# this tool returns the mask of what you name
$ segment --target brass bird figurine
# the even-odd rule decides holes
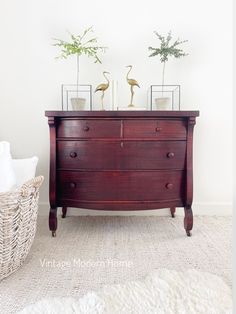
[[[104,92],[108,89],[109,85],[109,81],[106,75],[107,74],[111,74],[108,72],[104,71],[103,74],[104,78],[106,79],[107,83],[102,83],[97,86],[95,92],[100,91],[102,91],[101,100],[102,109],[100,110],[105,110],[104,107],[103,101],[104,97]]]
[[[127,106],[130,107],[134,107],[133,102],[133,98],[134,92],[133,90],[134,86],[138,86],[140,88],[139,84],[138,83],[135,79],[132,79],[128,78],[128,76],[130,72],[132,69],[132,65],[130,65],[126,67],[130,68],[127,74],[126,79],[128,83],[131,87],[131,100],[129,105]]]

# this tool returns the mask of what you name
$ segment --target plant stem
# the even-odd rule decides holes
[[[79,87],[79,56],[77,53],[77,97],[78,99]]]
[[[165,72],[165,61],[163,64],[162,78],[162,98],[163,96],[164,82]]]

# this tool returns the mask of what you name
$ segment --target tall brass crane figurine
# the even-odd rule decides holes
[[[133,90],[134,86],[138,86],[140,88],[139,84],[138,83],[135,79],[132,79],[128,78],[128,76],[130,72],[132,69],[132,65],[130,65],[126,67],[130,68],[127,74],[126,79],[128,83],[131,87],[131,100],[129,105],[127,106],[130,107],[134,107],[133,102],[133,98],[134,92]]]
[[[111,73],[105,71],[104,70],[103,75],[105,78],[107,82],[108,83],[103,83],[98,85],[96,88],[95,92],[100,91],[102,91],[101,100],[102,109],[100,110],[105,110],[104,107],[103,101],[104,97],[104,93],[106,89],[107,90],[109,86],[109,81],[105,74],[109,74]]]

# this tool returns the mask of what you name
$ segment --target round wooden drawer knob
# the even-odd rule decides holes
[[[167,155],[168,158],[172,158],[176,155],[172,152],[168,152]]]
[[[85,131],[89,131],[89,126],[87,125],[85,126],[84,126],[83,130]]]
[[[173,184],[171,183],[167,183],[166,186],[167,189],[172,189],[173,188]]]
[[[71,158],[76,158],[77,157],[77,153],[75,152],[71,152],[70,155]]]
[[[71,181],[70,186],[71,188],[75,188],[76,187],[76,183],[72,182]]]
[[[155,131],[157,132],[161,132],[162,128],[160,127],[156,127]]]

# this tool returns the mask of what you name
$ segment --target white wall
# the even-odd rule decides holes
[[[182,91],[182,109],[200,110],[201,115],[195,127],[194,154],[194,193],[195,213],[230,213],[232,196],[232,46],[232,0],[226,0],[178,0],[158,1],[154,0],[138,1],[109,1],[43,0],[39,1],[27,0],[0,0],[0,33],[1,47],[0,70],[0,140],[7,140],[11,142],[13,156],[18,158],[36,155],[40,158],[38,173],[44,175],[46,180],[41,192],[41,202],[48,202],[48,175],[49,139],[47,122],[43,111],[60,109],[61,103],[60,87],[62,83],[74,83],[76,78],[75,59],[57,60],[58,50],[51,45],[53,37],[67,39],[66,29],[74,33],[79,33],[85,28],[92,25],[101,43],[110,48],[102,58],[104,64],[98,65],[85,58],[81,59],[81,83],[91,83],[94,87],[102,81],[101,73],[104,69],[111,72],[113,78],[119,81],[120,103],[127,104],[129,97],[128,88],[124,79],[126,72],[125,66],[131,63],[134,67],[132,76],[139,81],[141,88],[136,92],[135,102],[141,104],[146,103],[147,90],[150,84],[161,84],[161,64],[155,58],[148,58],[147,47],[158,45],[153,30],[166,33],[171,29],[176,36],[190,41],[184,45],[190,56],[179,60],[172,60],[167,64],[166,83],[180,84]]]

